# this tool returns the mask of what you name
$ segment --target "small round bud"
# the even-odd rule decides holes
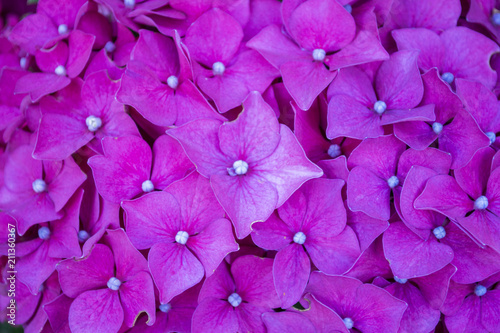
[[[352,12],[352,6],[350,4],[346,4],[345,6],[344,4],[344,7],[349,14],[353,13]]]
[[[322,62],[325,58],[326,57],[326,53],[325,50],[321,49],[314,49],[312,55],[313,59],[316,61]]]
[[[294,235],[293,240],[294,242],[300,245],[304,244],[306,240],[306,235],[302,232],[298,232]]]
[[[395,187],[399,184],[399,178],[398,180],[397,176],[391,176],[387,181],[388,184],[391,189]]]
[[[26,69],[27,63],[27,58],[25,57],[21,57],[20,60],[20,66],[22,69]]]
[[[483,210],[487,208],[489,203],[488,200],[489,199],[485,196],[481,196],[477,198],[474,203],[474,209],[479,210]]]
[[[476,295],[476,296],[480,297],[486,294],[487,290],[487,288],[486,287],[479,284],[477,285],[476,286],[474,292]]]
[[[494,143],[496,140],[496,134],[493,132],[489,132],[485,133],[487,137],[488,137],[490,141],[490,145]]]
[[[396,276],[394,276],[394,280],[399,283],[401,284],[405,284],[408,280],[409,279],[403,279],[399,278]]]
[[[386,103],[383,101],[378,101],[374,103],[374,109],[377,114],[381,115],[386,111],[387,107]]]
[[[41,179],[36,179],[32,184],[33,191],[36,193],[41,193],[46,191],[47,189],[47,185],[45,181]]]
[[[235,174],[238,175],[245,175],[248,171],[249,168],[248,163],[242,160],[238,160],[234,162],[233,165],[232,169],[233,169]]]
[[[87,231],[84,230],[80,230],[78,233],[78,239],[80,243],[82,243],[86,241],[90,236]]]
[[[347,329],[351,329],[353,328],[353,324],[354,324],[352,319],[348,317],[347,317],[343,319],[343,321]]]
[[[38,229],[38,235],[40,239],[45,240],[49,239],[51,234],[51,232],[49,228],[45,226]]]
[[[331,158],[335,158],[341,155],[341,148],[340,146],[336,144],[332,144],[328,149],[327,153]]]
[[[58,27],[58,33],[62,35],[62,34],[66,34],[68,31],[68,26],[65,24],[60,24]]]
[[[176,76],[172,75],[167,78],[167,84],[170,88],[175,90],[178,86],[179,82],[178,78]]]
[[[438,239],[441,239],[445,237],[446,235],[446,231],[444,227],[442,226],[440,226],[435,228],[434,227],[433,232],[434,236]]]
[[[169,302],[165,304],[160,304],[159,308],[161,312],[166,313],[168,313],[172,307]]]
[[[115,277],[111,277],[108,281],[107,283],[107,287],[112,290],[115,291],[119,290],[119,289],[121,285],[121,281]]]
[[[98,130],[102,125],[102,120],[98,117],[91,115],[86,118],[86,124],[88,128],[89,131],[94,132]]]
[[[104,47],[107,52],[111,53],[115,51],[116,50],[116,46],[115,45],[112,41],[108,41],[105,45]]]
[[[225,65],[221,62],[215,62],[212,66],[214,76],[215,75],[222,75],[225,71]]]
[[[189,238],[189,234],[185,231],[178,231],[178,232],[175,237],[175,241],[180,244],[183,245],[185,245],[187,242]]]
[[[126,8],[131,9],[133,9],[135,6],[135,0],[124,0],[124,4]]]
[[[438,122],[434,122],[432,125],[433,132],[437,135],[439,135],[442,131],[443,130],[443,126],[442,124]]]
[[[62,65],[60,65],[56,67],[54,72],[56,72],[54,73],[60,76],[62,76],[66,75],[66,70],[64,66]]]
[[[449,72],[446,72],[441,75],[442,80],[449,84],[451,84],[454,80],[454,76],[453,74]]]
[[[228,298],[228,302],[234,307],[236,307],[240,305],[242,301],[242,298],[236,293],[232,293]]]
[[[141,186],[143,191],[144,192],[146,193],[150,192],[154,190],[154,185],[151,180],[147,180],[143,182]]]
[[[499,12],[497,12],[495,13],[491,16],[492,25],[493,24],[497,26],[499,26],[500,24],[500,14]]]

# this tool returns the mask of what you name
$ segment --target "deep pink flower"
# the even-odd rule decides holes
[[[346,227],[346,217],[340,190],[345,185],[343,180],[315,179],[306,183],[287,200],[285,204],[278,209],[278,215],[273,215],[265,223],[255,223],[252,238],[257,245],[267,250],[278,250],[273,265],[273,275],[276,289],[282,303],[282,308],[290,307],[300,300],[306,287],[311,270],[311,262],[320,270],[327,274],[344,274],[354,262],[360,253],[358,241],[355,234],[350,227]]]
[[[276,208],[282,205],[299,186],[309,179],[320,177],[322,173],[320,169],[309,161],[291,131],[284,125],[279,125],[273,110],[263,100],[259,93],[253,91],[243,103],[244,110],[234,122],[225,123],[215,120],[197,120],[167,132],[181,142],[187,154],[202,175],[209,177],[216,197],[235,225],[236,235],[241,239],[251,233],[251,223],[266,220]]]
[[[210,331],[223,333],[246,332],[265,333],[266,329],[260,315],[280,306],[280,302],[273,283],[272,272],[273,260],[248,255],[236,259],[232,264],[230,270],[225,263],[221,264],[214,274],[206,280],[201,290],[199,298],[199,304],[193,316],[193,322],[192,333],[198,333]]]

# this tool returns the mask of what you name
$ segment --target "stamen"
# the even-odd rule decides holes
[[[215,62],[212,66],[214,76],[215,75],[222,75],[225,71],[225,65],[221,62]]]
[[[394,280],[399,283],[401,284],[405,284],[408,280],[409,279],[403,279],[399,278],[396,276],[394,276]]]
[[[443,130],[443,126],[442,124],[438,122],[434,122],[432,125],[433,132],[437,135],[439,135],[442,131]]]
[[[353,328],[353,324],[354,324],[352,319],[348,317],[347,317],[343,319],[343,321],[347,329],[351,329]]]
[[[165,304],[160,304],[159,308],[161,312],[168,313],[172,307],[169,302]]]
[[[90,236],[87,231],[83,230],[80,230],[78,233],[78,239],[80,243],[82,243],[86,241],[89,237]]]
[[[105,47],[104,47],[107,52],[111,53],[115,51],[116,50],[116,46],[115,45],[112,41],[108,41],[105,45]]]
[[[312,55],[312,56],[315,61],[319,61],[321,62],[325,59],[326,55],[326,54],[325,50],[321,49],[314,49]]]
[[[386,103],[383,101],[378,101],[374,103],[374,109],[377,114],[381,115],[386,111],[387,107]]]
[[[303,232],[300,231],[295,234],[293,238],[293,241],[298,244],[301,245],[305,243],[307,237],[306,236]]]
[[[387,181],[388,184],[391,189],[395,187],[399,184],[399,178],[398,180],[397,176],[391,176]]]
[[[178,84],[179,82],[177,77],[172,75],[167,78],[167,84],[170,88],[175,90],[178,86]]]
[[[496,140],[496,134],[493,132],[489,132],[485,133],[487,137],[488,137],[490,141],[490,145],[494,143]]]
[[[474,203],[474,209],[479,210],[483,210],[487,208],[489,203],[488,200],[489,199],[485,196],[481,196],[477,198]]]
[[[94,132],[98,130],[102,125],[102,120],[98,117],[91,115],[86,118],[86,124],[88,128],[89,131]]]
[[[150,192],[154,190],[154,185],[151,180],[147,180],[143,182],[141,186],[143,191],[144,192],[146,193]]]
[[[66,70],[64,66],[60,65],[55,68],[55,74],[60,75],[58,76],[62,76],[66,75]]]
[[[62,35],[63,34],[67,33],[68,31],[68,26],[65,24],[60,24],[58,27],[58,33]]]
[[[45,240],[49,239],[51,234],[51,232],[49,228],[45,226],[38,229],[38,235],[40,239]]]
[[[32,184],[33,191],[36,193],[41,193],[46,191],[47,189],[47,185],[45,181],[41,179],[36,179]]]
[[[442,226],[440,226],[433,229],[433,233],[434,235],[437,239],[441,239],[445,237],[446,235],[446,231],[444,227]]]
[[[112,290],[115,291],[119,290],[119,289],[121,285],[121,281],[115,277],[111,277],[108,281],[107,283],[107,287]]]
[[[476,296],[480,297],[486,294],[487,290],[488,289],[484,286],[479,284],[477,285],[476,286],[474,292],[476,295]]]
[[[242,301],[242,298],[236,293],[232,293],[228,298],[228,302],[234,307],[236,307],[240,305]]]
[[[249,168],[248,163],[242,160],[238,160],[234,162],[232,168],[227,168],[229,175],[233,176],[240,175],[245,175],[248,171]]]
[[[335,158],[341,155],[341,150],[340,146],[336,144],[332,144],[328,149],[328,154],[331,158]]]
[[[449,72],[446,72],[442,74],[441,77],[446,83],[451,84],[454,80],[454,76],[453,74]]]
[[[500,13],[498,12],[494,13],[491,17],[491,20],[493,24],[497,26],[500,25]]]
[[[135,0],[124,0],[124,4],[126,8],[131,9],[133,9],[135,6]]]
[[[178,232],[175,237],[175,241],[180,244],[183,245],[185,245],[187,242],[189,238],[189,234],[185,231],[178,231]]]

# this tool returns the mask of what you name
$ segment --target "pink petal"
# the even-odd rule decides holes
[[[265,222],[261,223],[256,223],[252,225],[252,231],[251,236],[256,245],[264,249],[269,250],[279,250],[292,242],[294,234],[289,228],[287,224],[282,221],[277,215],[273,213]]]
[[[305,333],[313,333],[317,332],[313,324],[309,319],[305,318],[301,314],[292,312],[267,312],[262,315],[262,319],[267,328],[267,332],[272,333],[278,333],[299,331]]]
[[[215,332],[228,333],[237,332],[239,327],[238,319],[233,307],[226,301],[212,298],[213,299],[208,299],[200,303],[193,314],[192,325],[192,333],[203,333],[208,331]]]
[[[474,199],[476,199],[485,193],[488,180],[491,163],[495,152],[491,147],[487,147],[481,149],[476,152],[471,160],[462,168],[455,170],[455,179],[462,189],[470,196]]]
[[[69,52],[68,59],[66,64],[66,68],[68,77],[73,78],[77,77],[82,71],[86,65],[89,59],[95,39],[95,36],[83,32],[79,30],[75,30],[70,33],[68,40],[69,48]]]
[[[155,321],[155,301],[154,297],[155,293],[152,279],[148,272],[140,272],[131,279],[122,284],[119,289],[120,299],[123,308],[124,316],[124,324],[130,327],[132,327],[141,313],[145,312],[148,317],[147,325],[152,325]]]

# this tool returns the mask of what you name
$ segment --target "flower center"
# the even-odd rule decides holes
[[[64,34],[68,32],[68,26],[65,24],[60,24],[58,27],[58,33],[60,34]]]
[[[446,231],[444,227],[442,226],[440,226],[433,229],[433,233],[434,235],[437,239],[441,239],[445,237],[446,235]]]
[[[498,12],[494,13],[491,17],[491,20],[493,24],[498,26],[499,24],[500,26],[500,13]]]
[[[380,100],[374,103],[374,110],[377,114],[381,115],[386,111],[387,107],[386,103],[384,101],[380,101]]]
[[[27,62],[27,58],[25,57],[21,57],[20,60],[20,67],[24,69],[26,69]]]
[[[47,189],[47,185],[45,181],[41,179],[36,179],[32,184],[33,191],[36,193],[41,193],[46,191]]]
[[[351,329],[353,328],[353,324],[354,324],[352,319],[348,317],[347,317],[343,319],[343,321],[347,329]]]
[[[135,6],[135,0],[124,0],[124,4],[126,8],[131,9],[133,9]]]
[[[388,184],[391,189],[395,187],[399,184],[399,178],[398,180],[397,176],[391,176],[387,181]]]
[[[121,284],[122,284],[120,280],[115,277],[111,277],[108,281],[107,283],[107,287],[112,290],[115,291],[116,291],[120,288]]]
[[[233,176],[240,175],[245,175],[248,171],[249,167],[248,163],[242,160],[238,160],[234,162],[232,168],[228,168],[228,171],[229,175]]]
[[[325,58],[326,54],[325,50],[321,49],[314,49],[312,55],[312,56],[315,61],[319,61],[322,62]]]
[[[479,210],[483,210],[487,208],[488,206],[488,198],[485,196],[481,196],[475,200],[474,205],[474,209]]]
[[[160,304],[159,308],[161,312],[168,313],[172,307],[169,303],[165,303],[167,304]]]
[[[442,80],[449,84],[451,84],[454,80],[454,76],[453,74],[449,72],[446,72],[441,75]]]
[[[62,76],[66,75],[66,70],[64,66],[62,65],[60,65],[56,67],[54,71],[56,75]]]
[[[443,130],[443,126],[442,124],[438,122],[434,122],[432,125],[433,132],[437,135],[439,135],[442,131]]]
[[[490,145],[494,143],[496,140],[496,134],[493,132],[489,132],[485,133],[487,137],[488,137],[490,141]]]
[[[215,75],[222,75],[225,71],[225,65],[221,62],[215,62],[212,66],[214,76]]]
[[[394,276],[394,280],[399,283],[401,284],[405,284],[408,280],[407,279],[403,279],[399,278],[396,276]]]
[[[49,228],[45,226],[38,229],[38,234],[40,239],[45,240],[49,239],[51,232]]]
[[[98,130],[102,125],[102,120],[98,117],[91,115],[86,118],[86,121],[85,121],[89,131],[94,132]]]
[[[143,191],[144,192],[146,193],[150,192],[154,190],[154,185],[151,180],[147,180],[143,182],[141,186]]]
[[[477,285],[476,286],[474,292],[478,297],[480,297],[486,294],[487,290],[488,289],[484,286],[479,284]]]
[[[167,84],[170,88],[175,90],[178,86],[178,84],[179,82],[177,77],[173,75],[167,78]]]
[[[116,50],[116,46],[115,45],[112,41],[108,41],[105,45],[105,47],[104,47],[107,52],[111,53],[115,51]]]
[[[341,150],[340,146],[336,144],[332,144],[328,149],[328,154],[331,158],[335,158],[341,155]]]
[[[175,241],[180,244],[183,245],[185,245],[187,242],[189,238],[189,234],[185,231],[178,231],[178,232],[175,237]]]
[[[352,6],[350,4],[346,4],[345,6],[344,4],[344,7],[349,14],[353,13],[352,12]]]
[[[305,243],[307,237],[306,236],[303,232],[300,231],[295,234],[293,238],[293,241],[298,244],[301,245]]]
[[[87,231],[83,230],[80,230],[78,233],[78,239],[80,243],[82,243],[86,241],[89,237],[90,236]]]
[[[228,298],[228,302],[234,307],[236,307],[240,305],[242,301],[242,298],[236,293],[232,293]]]

